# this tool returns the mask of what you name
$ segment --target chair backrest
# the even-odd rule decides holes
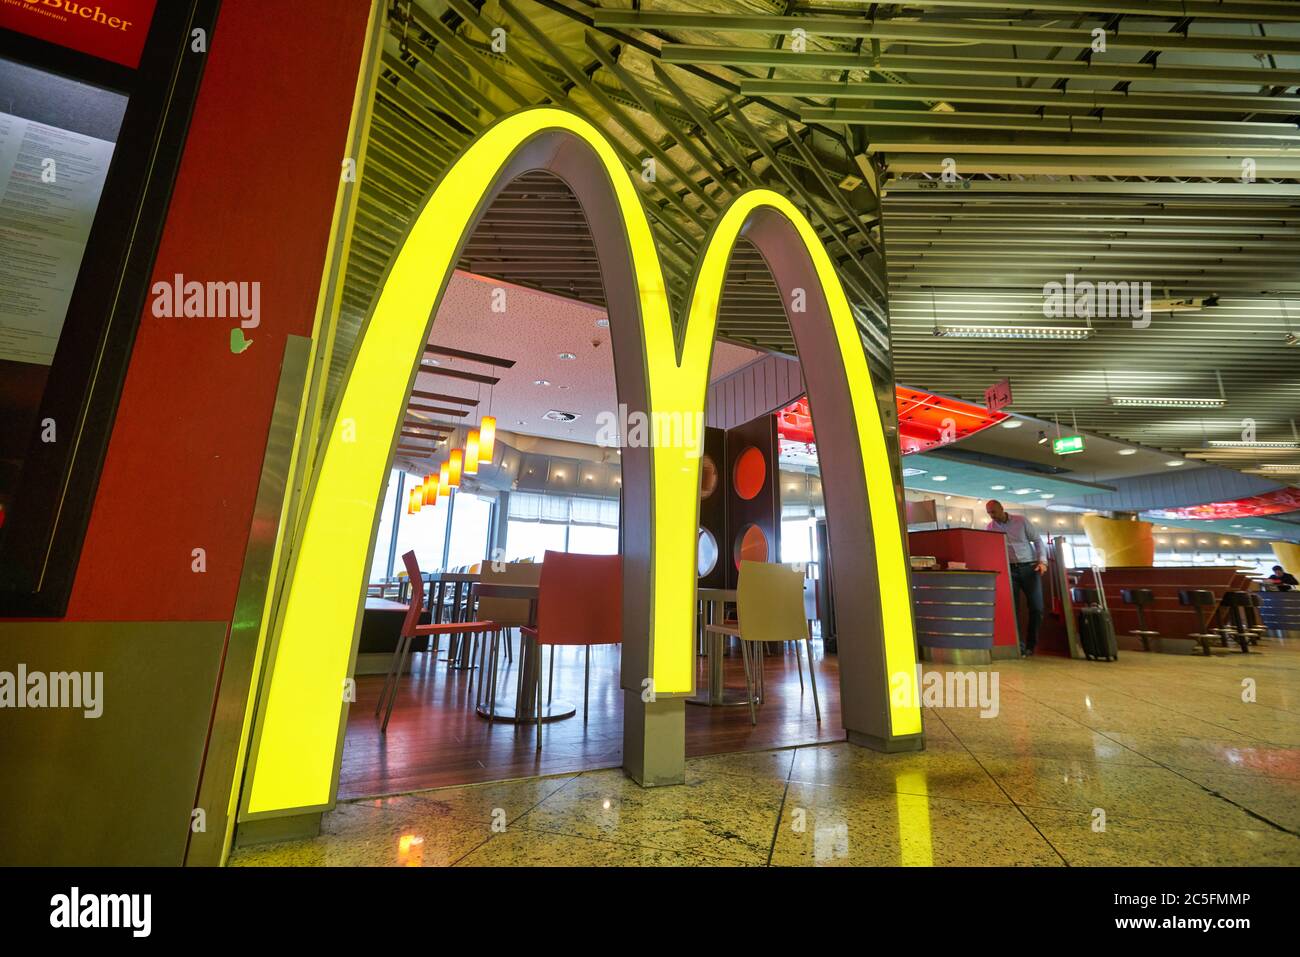
[[[1150,605],[1154,603],[1154,595],[1152,590],[1144,588],[1126,588],[1121,590],[1121,598],[1125,603],[1142,606]]]
[[[537,614],[538,641],[544,644],[581,645],[622,643],[622,560],[620,555],[586,555],[547,551],[540,566],[539,592]]]
[[[424,592],[426,586],[418,565],[413,549],[402,555],[402,560],[406,569],[411,586],[411,597],[403,623],[402,631],[403,635],[411,634],[419,620],[424,604]]]
[[[1181,589],[1179,592],[1179,600],[1181,605],[1190,606],[1200,606],[1204,607],[1214,605],[1216,600],[1212,591],[1201,589]]]
[[[489,621],[506,628],[517,627],[529,624],[530,602],[526,599],[484,597],[479,600],[477,619]],[[489,562],[484,565],[480,581],[485,584],[513,584],[538,585],[542,565],[530,563],[503,563]]]
[[[806,638],[809,632],[805,616],[803,575],[780,564],[761,562],[741,561],[737,591],[738,621],[742,637],[747,640],[764,641],[786,641]]]

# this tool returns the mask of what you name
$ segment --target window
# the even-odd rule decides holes
[[[399,484],[400,470],[391,470],[379,515],[379,522],[371,564],[370,581],[378,581],[390,577],[393,571],[388,566],[393,537],[395,520],[394,507]]]
[[[487,555],[488,537],[491,519],[492,499],[458,491],[453,494],[452,509],[452,526],[448,544],[446,564],[450,568],[482,562]],[[440,500],[438,508],[443,508]]]
[[[781,521],[780,552],[780,562],[784,564],[815,562],[815,519],[811,518],[786,519]]]
[[[394,554],[394,567],[391,573],[394,577],[404,569],[402,555],[413,549],[422,572],[438,571],[444,567],[443,563],[446,527],[449,505],[446,499],[440,498],[436,506],[426,506],[414,514],[409,514],[404,506],[398,510],[397,544]],[[404,494],[409,495],[409,490],[421,481],[421,476],[407,474]],[[381,539],[376,548],[384,544]]]
[[[543,558],[546,550],[565,551],[567,526],[559,524],[530,521],[512,520],[508,521],[505,561],[517,561],[528,559],[540,562]]]
[[[575,553],[597,555],[608,555],[619,554],[619,536],[618,529],[598,526],[570,525],[568,529],[568,552]]]

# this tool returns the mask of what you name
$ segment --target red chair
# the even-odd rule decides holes
[[[418,622],[424,606],[424,581],[413,551],[408,551],[402,557],[412,587],[411,598],[404,620],[399,641],[375,710],[377,717],[387,697],[387,707],[380,732],[386,733],[396,695],[398,680],[404,669],[411,642],[414,637],[450,635],[479,635],[498,631],[498,626],[492,621],[465,621],[423,625]],[[436,642],[433,649],[436,654]]]
[[[542,682],[541,645],[552,645],[552,662],[556,645],[586,646],[584,683],[584,725],[587,721],[590,672],[590,646],[600,644],[620,644],[622,635],[622,564],[620,555],[585,555],[546,551],[540,577],[535,627],[522,627],[522,634],[535,642],[537,726],[537,750],[541,751]]]

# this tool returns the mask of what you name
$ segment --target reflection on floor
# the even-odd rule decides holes
[[[373,797],[429,788],[622,766],[622,695],[618,688],[619,648],[599,645],[593,649],[588,723],[582,721],[584,649],[569,646],[558,649],[554,675],[554,698],[577,706],[576,717],[545,724],[543,754],[535,752],[535,727],[488,722],[474,713],[476,671],[449,671],[446,663],[432,663],[418,653],[411,677],[402,681],[387,734],[382,736],[373,710],[384,676],[364,676],[357,679],[357,701],[350,709],[340,780],[341,798]],[[810,686],[801,693],[794,653],[764,658],[765,702],[759,709],[758,727],[752,727],[746,707],[687,707],[687,753],[692,756],[777,747],[789,744],[844,740],[839,711],[838,666],[836,656],[821,656],[819,642],[814,646],[823,721],[817,723]],[[742,660],[738,653],[725,659],[725,686],[738,689],[745,687]],[[503,660],[497,701],[513,703],[517,672]],[[707,684],[702,668],[699,683]]]
[[[452,788],[342,804],[325,818],[322,837],[237,851],[233,864],[568,865],[757,865],[769,864],[928,865],[1300,865],[1300,647],[1271,640],[1249,656],[1196,657],[1126,654],[1115,664],[1043,658],[999,664],[999,713],[982,719],[977,708],[927,708],[927,751],[890,757],[840,743],[689,759],[686,786],[641,790],[615,769]]]

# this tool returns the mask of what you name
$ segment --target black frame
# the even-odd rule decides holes
[[[208,54],[191,51],[192,30],[205,29],[210,51],[221,0],[159,0],[137,70],[11,31],[0,29],[0,57],[125,94],[130,97],[35,423],[10,518],[0,530],[0,616],[61,617],[66,611],[135,338],[144,308],[175,179]],[[64,439],[49,444],[39,441],[39,421],[53,417]]]

